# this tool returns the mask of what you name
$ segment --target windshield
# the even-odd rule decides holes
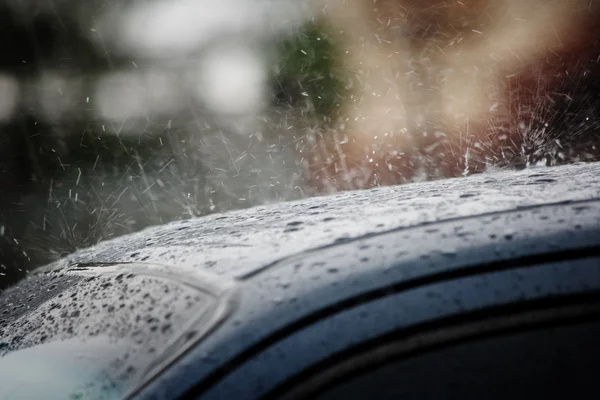
[[[104,367],[121,351],[114,343],[109,343],[100,339],[89,339],[84,342],[74,339],[39,345],[12,353],[0,358],[0,374],[2,378],[2,384],[0,388],[0,398],[23,400],[40,398],[40,388],[43,388],[44,396],[49,399],[83,399],[87,398],[104,399],[115,399],[122,398],[126,392],[128,382],[124,380],[115,380]],[[31,385],[32,380],[37,385]]]

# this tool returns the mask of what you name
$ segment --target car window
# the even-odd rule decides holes
[[[422,354],[416,354],[397,360],[389,360],[378,365],[371,365],[353,375],[343,377],[329,388],[309,397],[318,400],[365,399],[468,399],[517,399],[550,398],[596,399],[600,394],[597,384],[597,372],[600,368],[600,347],[597,343],[597,338],[600,333],[600,322],[596,321],[566,326],[547,327],[533,331],[500,335],[495,337],[471,341],[429,350]]]
[[[108,374],[105,368],[113,360],[127,351],[126,347],[113,343],[107,338],[95,338],[86,340],[73,339],[57,342],[52,342],[31,347],[0,357],[0,374],[2,381],[0,388],[0,398],[7,399],[24,400],[44,397],[48,399],[118,399],[124,396],[128,384],[127,380],[118,380]]]
[[[47,382],[48,391],[59,393],[84,392],[83,398],[101,398],[106,394],[128,394],[164,368],[173,358],[201,338],[203,332],[214,328],[226,310],[226,290],[216,281],[174,276],[160,271],[160,265],[151,270],[146,266],[130,263],[123,265],[79,265],[65,271],[37,275],[37,279],[12,288],[6,296],[0,297],[0,308],[8,310],[15,308],[15,313],[3,313],[0,330],[0,393],[7,393],[7,397],[39,398],[41,382]],[[51,295],[39,302],[27,302],[33,291]],[[52,398],[65,398],[62,394]],[[90,393],[103,394],[98,397]],[[26,382],[34,382],[33,387]]]

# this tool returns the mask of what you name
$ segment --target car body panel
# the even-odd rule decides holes
[[[269,394],[297,374],[322,363],[334,355],[341,353],[353,353],[352,349],[405,330],[410,330],[437,321],[440,326],[442,321],[484,311],[495,316],[498,312],[489,310],[505,308],[515,304],[521,304],[521,313],[528,311],[529,304],[541,300],[570,296],[583,296],[600,293],[600,256],[591,263],[587,260],[568,261],[481,274],[428,284],[360,303],[327,316],[323,315],[303,327],[299,326],[276,340],[269,338],[268,343],[242,362],[241,356],[238,365],[228,367],[228,373],[212,385],[200,385],[191,393],[201,395],[203,400],[216,399],[257,399]],[[448,342],[455,338],[449,335],[428,343],[426,335],[420,335],[420,342],[411,335],[413,351]],[[585,313],[587,318],[592,312],[600,319],[600,306],[586,304],[587,299],[567,316],[572,319],[576,314]],[[541,317],[532,313],[528,318],[515,321],[501,321],[512,328],[519,324],[521,329]],[[486,321],[478,327],[477,336],[482,335],[486,329],[499,330],[505,326],[494,326],[492,322]],[[190,364],[194,364],[192,351],[186,361]],[[557,313],[552,313],[551,319],[559,319]],[[469,335],[462,331],[457,338]],[[434,336],[427,329],[422,328],[425,333]],[[235,342],[236,336],[229,343]]]
[[[600,274],[597,258],[600,253],[600,163],[561,167],[491,173],[467,178],[376,189],[277,204],[169,224],[105,242],[76,253],[39,270],[18,285],[0,294],[0,307],[7,316],[0,327],[4,353],[13,354],[36,345],[77,338],[108,336],[135,345],[135,329],[113,330],[145,310],[145,316],[162,320],[170,307],[171,317],[180,321],[168,338],[160,335],[156,343],[144,338],[136,349],[159,348],[160,352],[133,362],[141,372],[124,391],[145,398],[233,394],[238,399],[266,393],[305,366],[343,348],[393,328],[516,301],[600,291]],[[369,322],[348,336],[348,326],[334,321],[353,315],[347,324],[361,319],[360,304],[390,302],[371,314],[390,321],[385,327]],[[254,363],[282,354],[277,346],[287,349],[286,368],[279,369],[267,386]],[[92,314],[69,333],[69,314],[59,309],[72,307],[72,294]],[[485,289],[460,292],[461,285],[478,280],[481,287],[488,278],[507,289],[485,297]],[[108,307],[138,301],[132,312],[120,318]],[[140,280],[129,286],[140,290],[125,295],[116,277]],[[239,369],[259,374],[246,373],[239,386],[229,384]],[[407,304],[417,308],[403,310],[388,304]],[[159,294],[165,284],[174,285],[168,294]],[[319,339],[321,352],[308,353]],[[316,336],[294,336],[313,329]],[[27,297],[42,299],[28,307]],[[323,337],[327,325],[335,337]],[[151,308],[146,295],[155,301]],[[245,386],[245,397],[238,391]],[[97,322],[93,329],[85,324]]]
[[[568,287],[566,277],[573,275],[573,294],[591,285],[592,290],[600,290],[600,258],[593,258],[600,255],[600,201],[583,201],[566,205],[540,206],[509,212],[459,219],[372,235],[285,259],[246,279],[236,311],[219,329],[218,335],[208,337],[184,358],[185,371],[173,369],[154,382],[154,387],[147,393],[183,393],[191,375],[197,381],[214,379],[217,365],[234,372],[237,384],[225,386],[224,393],[237,394],[232,398],[255,398],[268,390],[265,377],[252,381],[259,388],[239,385],[237,367],[249,379],[263,358],[256,361],[253,357],[276,357],[278,341],[284,341],[303,329],[313,329],[312,325],[333,323],[333,316],[347,308],[356,308],[362,303],[401,291],[404,298],[388,301],[390,316],[381,311],[375,314],[385,321],[385,328],[396,327],[422,320],[441,318],[456,312],[476,311],[494,303],[505,304],[518,299],[524,301],[529,294],[538,299],[557,294]],[[312,342],[306,333],[287,348],[315,357],[314,343],[319,343],[331,352],[344,342],[343,329],[335,331],[333,324],[321,331],[322,339]],[[281,365],[290,365],[291,370],[301,367],[302,357],[286,357],[279,351]],[[393,301],[405,302],[416,307],[404,307],[405,315],[394,314]],[[276,382],[275,376],[287,369],[282,367],[268,374],[270,384]],[[365,339],[356,328],[347,340]],[[365,329],[372,334],[377,333],[376,324],[365,323]],[[472,292],[461,293],[460,286],[473,287]],[[583,259],[583,267],[579,268],[573,263]],[[473,283],[463,283],[470,280],[479,280],[479,288]],[[359,311],[354,310],[354,324],[358,319]],[[254,367],[241,368],[246,362]],[[547,293],[543,289],[544,278],[547,285]],[[223,396],[223,392],[217,391],[215,397]],[[488,273],[487,277],[470,276]],[[538,276],[532,272],[537,265]],[[330,328],[331,337],[324,334]],[[482,295],[489,292],[491,299]]]
[[[555,202],[584,200],[600,197],[600,163],[593,163],[550,168],[536,168],[520,171],[499,171],[463,178],[379,188],[367,191],[355,191],[291,202],[268,205],[148,228],[138,233],[106,241],[67,257],[54,264],[58,267],[81,262],[141,262],[176,265],[183,269],[208,271],[216,275],[232,278],[245,276],[279,259],[308,250],[363,235],[443,220]]]

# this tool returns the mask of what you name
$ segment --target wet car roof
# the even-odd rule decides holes
[[[229,278],[245,276],[277,260],[300,252],[353,238],[399,228],[540,204],[591,199],[600,197],[600,163],[564,166],[559,168],[536,168],[517,172],[511,171],[496,172],[461,178],[350,192],[286,203],[268,205],[149,228],[134,234],[103,242],[98,245],[74,254],[54,264],[58,267],[80,262],[133,262],[166,263],[193,271],[198,269]]]
[[[559,262],[597,254],[600,247],[600,163],[557,168],[495,173],[460,179],[349,193],[267,206],[165,225],[99,244],[39,270],[28,279],[0,295],[2,351],[10,352],[53,341],[107,335],[116,341],[125,340],[128,362],[120,351],[111,361],[117,378],[128,382],[127,392],[146,382],[187,351],[182,367],[173,367],[153,381],[149,394],[163,390],[171,396],[184,393],[190,385],[189,374],[200,380],[211,377],[216,366],[224,365],[258,343],[270,342],[302,321],[307,325],[314,314],[327,315],[327,306],[370,295],[392,285],[409,286],[450,276],[459,277],[474,269],[491,271],[522,264]],[[519,278],[501,296],[522,296]],[[538,293],[565,290],[551,282]],[[440,297],[442,303],[454,300]]]
[[[307,367],[319,360],[319,356],[355,343],[359,328],[353,319],[353,332],[332,334],[336,323],[326,320],[346,309],[360,308],[361,303],[381,299],[393,292],[410,292],[403,307],[385,306],[380,314],[360,316],[366,326],[386,325],[391,321],[401,321],[400,325],[442,316],[449,309],[455,312],[488,307],[497,302],[524,301],[531,297],[561,295],[582,285],[591,290],[600,290],[600,269],[578,262],[600,254],[600,200],[584,200],[565,204],[523,207],[509,212],[489,213],[485,216],[460,218],[368,235],[285,258],[242,278],[236,310],[219,328],[219,334],[207,337],[185,357],[186,372],[174,369],[159,378],[147,393],[183,394],[191,376],[202,383],[195,388],[195,394],[201,393],[208,398],[257,398],[287,378],[298,366]],[[297,344],[290,347],[298,349],[288,363],[276,362],[278,368],[267,368],[269,357],[277,359],[280,349],[278,343],[288,339],[306,343],[305,339],[294,335],[320,322],[326,327],[315,331],[312,340],[319,345],[307,352],[305,347]],[[471,282],[470,276],[509,270],[508,274],[493,286],[483,278]],[[440,287],[442,281],[454,281],[457,297]],[[215,389],[211,387],[213,380],[220,374],[227,376]],[[214,370],[221,365],[231,376]],[[239,371],[235,368],[247,363],[251,366]],[[545,267],[537,270],[529,265],[541,265]],[[476,287],[483,287],[484,297]],[[542,271],[551,271],[545,277]]]

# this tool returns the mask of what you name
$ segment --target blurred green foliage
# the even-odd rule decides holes
[[[293,106],[306,106],[308,110],[327,120],[337,112],[346,94],[347,86],[344,81],[344,75],[339,66],[339,62],[342,58],[341,50],[335,43],[325,26],[315,21],[310,21],[297,34],[278,42],[277,52],[279,59],[275,66],[276,96],[276,102],[285,102]]]

